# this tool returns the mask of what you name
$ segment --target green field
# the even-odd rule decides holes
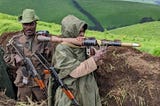
[[[81,6],[84,9],[97,19],[102,25],[105,28],[111,29],[114,28],[121,27],[138,23],[143,17],[151,17],[155,20],[156,20],[160,19],[160,13],[159,15],[160,7],[160,6],[150,4],[124,1],[120,0],[76,0]],[[0,0],[0,13],[4,13],[17,16],[18,15],[23,12],[21,11],[26,8],[31,8],[35,9],[38,15],[42,21],[60,24],[60,22],[65,15],[71,14],[75,15],[80,18],[85,20],[91,26],[95,25],[88,18],[73,6],[72,0],[23,0]]]
[[[35,10],[37,14],[40,18],[42,21],[58,23],[59,25],[63,17],[69,14],[73,14],[79,17],[80,17],[85,20],[91,24],[91,22],[82,14],[76,9],[74,8],[72,3],[71,0],[24,0],[26,1],[22,0],[0,0],[0,13],[4,13],[17,16],[18,15],[20,15],[25,8],[30,8],[35,9]]]
[[[123,42],[129,42],[133,43],[133,42],[141,44],[141,47],[137,48],[140,49],[142,51],[149,53],[156,56],[160,56],[160,22],[159,21],[153,22],[147,23],[134,25],[126,27],[120,28],[114,30],[102,32],[94,31],[87,30],[86,35],[88,37],[94,37],[98,39],[106,39],[111,40],[118,39],[122,41]],[[4,14],[0,14],[0,27],[1,27],[0,31],[0,35],[3,33],[7,32],[11,32],[21,30],[21,24],[17,22],[17,17]],[[52,23],[48,23],[40,21],[38,21],[38,25],[37,30],[47,30],[52,34],[57,34],[57,35],[61,34],[61,30],[60,32],[61,27],[60,25]]]
[[[96,14],[94,16],[96,17],[105,28],[110,27],[120,27],[128,25],[131,25],[140,22],[140,20],[144,17],[151,17],[155,20],[158,20],[160,17],[159,10],[160,12],[160,6],[156,5],[148,4],[139,3],[135,2],[131,2],[114,0],[77,0],[83,7],[85,9],[92,14]]]
[[[159,44],[160,40],[160,22],[158,21],[156,22],[152,22],[141,24],[133,25],[128,27],[120,28],[115,30],[111,30],[110,33],[118,35],[117,37],[121,37],[119,38],[123,40],[121,41],[129,41],[138,42],[142,45],[141,46],[140,50],[147,52],[151,54],[153,54],[157,56],[160,56],[160,42]]]

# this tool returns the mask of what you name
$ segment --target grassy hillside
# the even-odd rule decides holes
[[[123,41],[127,41],[125,40],[129,41],[138,42],[142,45],[141,46],[140,50],[147,52],[151,54],[157,55],[157,56],[159,55],[160,57],[160,42],[159,44],[160,40],[160,23],[158,20],[157,22],[153,22],[141,24],[134,25],[122,28],[120,28],[110,31],[110,33],[118,35],[117,38],[123,39],[121,40]]]
[[[60,23],[63,17],[69,14],[73,14],[79,17],[80,17],[85,20],[89,23],[92,24],[87,18],[76,9],[74,8],[72,3],[71,0],[24,0],[11,0],[13,1],[7,0],[0,0],[0,12],[3,13],[4,13],[17,16],[18,15],[20,15],[22,13],[23,9],[27,8],[31,8],[35,9],[35,10],[37,14],[43,22],[44,21],[49,22]]]
[[[17,21],[17,17],[16,16],[12,16],[5,14],[0,13],[0,28],[1,26],[0,30],[0,34],[1,34],[5,32],[12,32],[21,30],[21,24]],[[55,32],[53,33],[55,34],[60,34],[60,25],[53,23],[55,24],[51,23],[47,23],[40,21],[38,21],[37,31],[38,30],[47,30],[51,33]]]
[[[160,12],[160,6],[156,5],[148,4],[144,3],[133,2],[113,0],[77,0],[81,5],[81,6],[96,17],[105,28],[111,27],[110,28],[118,27],[122,27],[122,26],[134,24],[140,22],[140,20],[144,17],[151,17],[155,20],[158,20],[160,17],[159,10]]]
[[[159,37],[160,31],[160,22],[158,21],[156,22],[152,22],[143,24],[139,24],[122,28],[117,29],[115,30],[107,31],[103,32],[93,31],[88,30],[86,34],[87,37],[94,37],[98,39],[106,39],[111,40],[118,39],[122,41],[123,42],[132,42],[139,43],[141,44],[140,50],[147,52],[156,56],[160,56],[160,35]],[[17,17],[4,14],[0,14],[0,35],[5,32],[8,32],[21,30],[21,24],[17,22]],[[61,26],[57,24],[52,23],[48,23],[40,21],[38,21],[38,25],[37,30],[48,30],[50,33],[55,34],[60,34],[61,32],[60,33]]]
[[[111,28],[120,27],[137,23],[144,17],[151,17],[155,20],[156,20],[160,19],[160,13],[159,15],[160,7],[160,6],[143,3],[131,2],[119,0],[76,0],[82,7],[92,15],[102,24],[104,28]],[[93,24],[89,19],[75,8],[72,2],[72,0],[25,0],[0,0],[0,12],[13,15],[17,15],[16,16],[20,14],[24,8],[31,8],[35,9],[38,15],[41,19],[42,21],[49,22],[53,22],[59,24],[60,24],[61,19],[68,14],[73,14],[80,18],[85,20],[86,21],[92,26]]]

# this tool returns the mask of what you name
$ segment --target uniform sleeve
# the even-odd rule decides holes
[[[56,48],[54,58],[55,68],[60,70],[59,75],[60,78],[64,78],[70,74],[76,67],[80,65],[81,62],[75,58],[77,57],[74,56],[74,54],[71,48],[70,47],[58,45]]]
[[[94,57],[91,57],[89,58],[83,62],[75,69],[70,73],[70,77],[71,76],[74,78],[78,78],[86,75],[92,72],[97,69],[97,66],[93,58]]]
[[[3,57],[4,60],[7,64],[8,65],[14,68],[16,68],[18,63],[20,63],[22,59],[21,59],[19,55],[15,53],[14,49],[12,47],[8,46],[6,49],[6,50]]]

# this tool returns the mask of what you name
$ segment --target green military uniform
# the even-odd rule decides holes
[[[6,94],[8,97],[15,98],[15,93],[13,89],[13,87],[8,75],[7,70],[7,66],[3,59],[4,50],[3,52],[2,48],[0,48],[0,89],[2,90],[6,90]]]
[[[98,89],[96,81],[93,73],[91,73],[82,77],[76,78],[71,77],[69,74],[85,60],[86,58],[85,48],[75,48],[68,45],[61,43],[63,44],[59,44],[56,48],[54,58],[54,65],[59,71],[59,76],[68,87],[74,95],[77,101],[79,102],[80,106],[101,106],[101,103]],[[71,15],[69,15],[62,20],[62,34],[63,36],[68,38],[71,37],[77,37],[80,31],[80,30],[86,23]],[[71,102],[64,92],[63,93],[61,87],[58,87],[57,91],[56,89],[55,102],[54,106],[72,106],[71,103]]]

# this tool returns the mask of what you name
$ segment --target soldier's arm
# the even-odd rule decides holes
[[[6,46],[6,48],[3,58],[7,65],[13,68],[17,68],[19,63],[20,63],[22,59],[20,57],[18,54],[16,54],[13,48],[14,47],[8,46]]]

